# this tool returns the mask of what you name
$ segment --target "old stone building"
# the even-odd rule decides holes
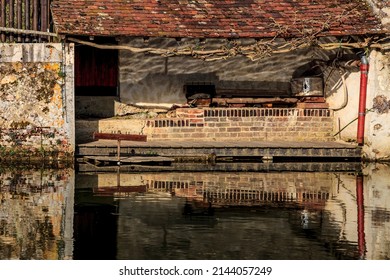
[[[75,138],[77,143],[92,141],[93,132],[120,132],[146,135],[149,141],[186,141],[195,139],[199,141],[268,141],[323,142],[341,141],[356,142],[360,73],[359,68],[361,56],[366,56],[370,64],[367,94],[367,116],[363,151],[365,157],[372,159],[387,159],[390,154],[388,145],[389,129],[386,120],[388,116],[388,80],[389,76],[388,47],[388,1],[274,1],[270,3],[259,0],[237,1],[159,1],[149,0],[133,2],[125,1],[52,1],[53,34],[70,48],[74,45],[74,76],[70,66],[64,74],[71,88],[66,91],[69,103],[64,111],[77,117]],[[8,120],[6,130],[14,122]]]

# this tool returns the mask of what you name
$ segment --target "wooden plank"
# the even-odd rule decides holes
[[[1,0],[1,8],[0,23],[1,27],[6,27],[6,0]],[[5,33],[1,32],[1,42],[5,42],[6,41],[6,37]]]
[[[226,98],[219,97],[217,98],[213,98],[212,101],[217,103],[220,104],[253,104],[274,103],[286,103],[293,104],[298,102],[298,98],[278,98],[280,97],[272,98],[238,98],[240,97]]]
[[[118,140],[137,141],[146,142],[147,140],[147,136],[145,135],[127,134],[123,134],[117,133],[119,134],[109,133],[99,133],[95,132],[93,135],[93,139],[96,140],[104,140],[102,139],[109,140]]]
[[[30,2],[29,0],[25,0],[24,9],[25,24],[24,28],[27,30],[31,29],[30,28]],[[30,40],[31,39],[27,36],[26,35],[25,42],[29,42]]]
[[[329,109],[329,104],[327,103],[322,103],[318,102],[320,103],[308,102],[299,102],[296,107],[302,109]]]
[[[9,27],[12,28],[14,27],[14,0],[10,0],[9,3]],[[10,33],[10,43],[12,43],[14,42],[14,38],[13,33]]]
[[[93,162],[97,165],[105,163],[116,163],[120,161],[121,164],[169,164],[175,161],[174,160],[173,158],[172,158],[156,156],[149,157],[145,156],[136,157],[138,156],[128,157],[122,157],[118,159],[117,157],[109,156],[84,156],[85,162]]]
[[[33,27],[32,25],[33,29],[33,30],[38,31],[38,0],[33,0]]]
[[[275,88],[271,90],[269,89],[237,89],[217,88],[216,91],[216,96],[219,97],[223,96],[230,97],[252,97],[259,96],[287,96],[290,94],[286,91],[288,90],[280,89],[275,89]]]
[[[169,163],[174,162],[174,159],[172,158],[156,156],[152,156],[154,157],[135,157],[121,158],[121,162],[124,163],[133,163],[131,164],[140,163],[138,164],[147,163]]]
[[[41,31],[46,32],[48,31],[48,5],[47,0],[41,0]]]
[[[22,28],[22,0],[16,0],[17,10],[17,14],[16,16],[17,20],[17,24],[16,22],[17,29],[21,30]],[[22,42],[22,37],[20,32],[17,37],[17,42]]]
[[[123,195],[133,193],[144,193],[148,190],[146,185],[140,185],[138,186],[125,186],[105,187],[100,187],[94,188],[94,194],[104,196]]]

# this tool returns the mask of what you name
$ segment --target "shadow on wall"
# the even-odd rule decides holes
[[[231,58],[212,61],[207,61],[186,56],[161,57],[156,55],[136,54],[124,51],[119,53],[120,69],[120,96],[122,102],[127,103],[147,102],[152,103],[162,102],[167,103],[182,103],[186,101],[183,92],[183,86],[189,83],[213,83],[217,89],[232,89],[238,91],[244,89],[257,90],[261,91],[260,96],[288,95],[290,88],[289,84],[293,73],[296,68],[310,62],[315,56],[311,49],[302,49],[283,54],[276,54],[271,57],[266,57],[256,62],[239,55]],[[126,45],[147,47],[164,47],[164,43],[178,44],[177,42],[165,41],[144,43],[130,40]],[[220,47],[224,41],[207,40],[207,48],[214,49]]]
[[[132,104],[143,102],[154,103],[178,103],[178,101],[183,104],[187,102],[186,98],[190,96],[191,92],[201,94],[208,94],[212,97],[278,97],[291,95],[290,83],[281,81],[228,81],[219,79],[215,73],[189,74],[168,74],[150,73],[135,84],[126,84],[121,87],[123,94],[121,97],[121,102]],[[215,91],[211,90],[208,86],[213,86]],[[196,87],[197,91],[190,90]]]
[[[78,144],[87,143],[93,141],[93,133],[99,131],[99,120],[98,118],[96,119],[76,119],[75,125],[76,135],[76,140],[75,138],[76,144]]]
[[[346,79],[351,73],[359,71],[360,59],[357,54],[344,54],[340,55],[336,54],[331,56],[326,60],[315,59],[299,67],[293,72],[292,77],[293,79],[303,77],[321,77],[323,81],[324,89],[324,93],[326,98],[334,95],[342,86],[342,75]]]
[[[115,116],[115,102],[119,100],[119,98],[115,96],[76,96],[75,100],[76,116],[78,118],[107,118]]]
[[[321,76],[324,81],[326,97],[333,95],[341,85],[341,76],[359,70],[355,62],[360,60],[359,55],[352,50],[340,49],[326,50],[310,47],[264,57],[259,60],[253,61],[241,55],[234,56],[227,59],[219,59],[208,61],[187,56],[174,56],[166,57],[122,51],[119,54],[120,86],[121,101],[125,103],[147,102],[156,103],[160,102],[171,103],[182,103],[186,101],[183,92],[183,86],[188,83],[214,83],[216,89],[258,89],[262,92],[260,96],[266,96],[268,91],[270,96],[279,95],[286,92],[290,92],[290,82],[293,78],[308,76]],[[160,38],[144,40],[140,38],[129,38],[120,42],[124,45],[145,48],[158,48],[165,49],[181,47],[199,47],[199,41],[188,39],[178,41],[166,38]],[[220,39],[208,39],[201,42],[201,47],[207,50],[214,50],[226,47],[226,40]],[[319,43],[339,43],[333,38],[320,38]],[[243,45],[250,45],[254,43],[254,39],[244,40],[238,42]]]

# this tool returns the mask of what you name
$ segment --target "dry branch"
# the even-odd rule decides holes
[[[57,37],[59,36],[55,33],[39,31],[31,30],[20,29],[4,27],[0,27],[0,31],[3,32],[7,32],[19,34],[24,34],[37,35],[46,36]]]
[[[258,60],[273,54],[287,53],[296,50],[312,46],[316,46],[325,50],[330,50],[344,48],[349,49],[353,48],[360,49],[372,48],[383,49],[387,49],[390,47],[389,43],[385,44],[375,43],[371,43],[370,38],[363,42],[351,43],[331,43],[319,44],[314,40],[293,40],[282,45],[276,44],[274,40],[257,42],[251,45],[243,46],[236,44],[236,46],[229,48],[222,48],[211,50],[196,50],[196,45],[179,48],[169,48],[165,49],[159,48],[140,48],[122,45],[104,45],[73,38],[68,38],[69,41],[101,49],[122,50],[126,50],[135,53],[148,53],[163,56],[190,56],[208,61],[222,60],[239,55],[245,56],[252,60]]]
[[[174,48],[140,48],[122,45],[102,45],[87,41],[80,40],[75,38],[68,38],[69,41],[102,49],[128,50],[134,53],[149,53],[167,57],[174,56],[190,56],[207,61],[223,60],[232,57],[239,56],[244,56],[254,61],[276,54],[286,53],[297,50],[309,47],[318,47],[325,50],[342,49],[342,48],[349,49],[354,48],[358,49],[375,48],[388,50],[390,44],[380,44],[379,42],[373,43],[371,37],[362,42],[353,43],[349,42],[329,43],[323,44],[318,43],[318,37],[323,33],[329,30],[333,25],[337,25],[350,18],[360,11],[353,8],[336,17],[329,15],[327,19],[322,23],[311,21],[302,21],[297,13],[293,19],[294,24],[287,27],[279,23],[274,20],[273,27],[277,29],[276,34],[273,38],[255,42],[254,44],[244,46],[240,45],[239,41],[226,41],[226,45],[215,49],[209,50],[199,49],[199,45],[196,44]],[[292,34],[300,34],[300,37],[292,39],[284,43],[279,43],[275,40],[280,37],[285,38]]]

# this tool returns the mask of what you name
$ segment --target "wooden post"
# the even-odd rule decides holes
[[[33,0],[33,28],[32,26],[33,30],[39,31],[38,26],[38,0]]]
[[[26,30],[30,30],[30,2],[29,0],[25,0],[24,10],[25,14],[25,28]],[[25,42],[29,42],[30,40],[30,39],[26,34]]]
[[[41,21],[41,31],[47,32],[48,26],[48,0],[41,0],[41,17],[40,15]],[[42,38],[45,39],[47,38]]]
[[[6,27],[6,0],[1,0],[1,23],[0,21],[1,27]],[[5,42],[6,41],[6,37],[5,33],[1,32],[1,42]]]
[[[9,27],[12,28],[14,27],[14,15],[15,17],[14,10],[14,0],[9,0]],[[10,43],[13,43],[14,41],[14,37],[12,31],[10,34]]]
[[[121,151],[121,141],[122,140],[118,139],[117,144],[117,157],[118,165],[120,165]]]
[[[17,29],[22,29],[22,1],[20,0],[16,0],[17,8]],[[17,42],[21,42],[22,41],[22,37],[20,33],[19,35],[18,33]]]

